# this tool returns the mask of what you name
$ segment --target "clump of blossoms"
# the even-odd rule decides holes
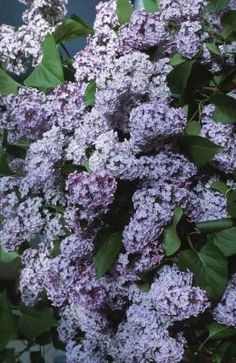
[[[3,219],[0,234],[1,248],[6,252],[16,251],[21,257],[19,288],[23,303],[29,306],[46,305],[51,307],[58,318],[58,336],[65,345],[67,363],[158,363],[191,362],[203,351],[208,333],[216,323],[235,327],[236,306],[235,273],[228,283],[236,252],[234,237],[236,212],[235,171],[236,138],[235,127],[236,114],[232,110],[235,106],[235,34],[227,21],[235,16],[236,4],[231,0],[215,10],[213,1],[159,0],[135,10],[129,1],[109,0],[98,3],[93,33],[88,36],[86,47],[68,61],[55,56],[56,45],[51,34],[59,29],[61,41],[71,39],[78,30],[71,32],[68,22],[62,23],[66,1],[35,1],[20,1],[29,7],[23,15],[24,25],[17,30],[1,25],[0,58],[6,69],[17,74],[25,72],[30,64],[39,65],[23,85],[17,84],[2,70],[5,78],[15,89],[4,93],[0,100],[0,127],[2,138],[0,165],[0,213]],[[42,53],[42,42],[46,35],[51,39],[55,63],[53,73],[50,64],[50,54]],[[203,354],[214,356],[216,347],[209,345]],[[72,62],[74,70],[67,80],[68,66]]]
[[[27,6],[26,10],[23,12],[22,17],[23,25],[16,29],[12,26],[4,24],[0,25],[0,61],[5,63],[8,70],[17,74],[25,73],[30,65],[34,66],[38,64],[42,55],[42,43],[46,35],[53,33],[56,24],[62,21],[66,12],[66,8],[67,0],[18,0],[22,3]]]

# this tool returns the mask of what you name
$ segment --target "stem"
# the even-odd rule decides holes
[[[206,90],[210,91],[215,92],[219,90],[218,87],[205,86],[204,88],[203,86],[203,90]]]
[[[71,55],[63,43],[60,43],[61,46],[64,51],[69,58],[71,58]]]
[[[189,122],[193,121],[194,117],[197,115],[198,111],[199,113],[198,108],[194,113],[189,120]]]
[[[29,350],[34,344],[34,342],[29,343],[26,347],[27,348],[25,348],[21,351],[16,354],[16,358],[18,358],[23,354]]]

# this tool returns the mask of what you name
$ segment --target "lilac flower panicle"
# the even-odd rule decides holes
[[[221,300],[216,307],[213,312],[213,316],[215,320],[221,324],[227,325],[229,326],[236,327],[236,274],[234,274],[231,279],[227,287]]]
[[[198,288],[192,287],[192,273],[181,273],[176,267],[165,266],[162,270],[148,293],[141,293],[137,288],[131,291],[131,297],[134,303],[127,309],[127,321],[120,325],[116,334],[110,344],[112,355],[116,358],[118,362],[146,362],[147,359],[151,361],[168,363],[181,361],[184,351],[185,340],[182,335],[178,335],[174,338],[169,335],[168,328],[176,319],[183,320],[193,316],[197,316],[209,306],[205,292]]]
[[[177,1],[173,0],[161,0],[160,3],[160,14],[162,19],[169,20],[184,20],[193,19],[191,20],[198,18],[198,17],[203,9],[204,5],[206,5],[206,1],[202,0],[195,0],[190,3],[188,0],[181,0]]]
[[[147,151],[151,148],[153,148],[156,142],[157,146],[161,146],[164,142],[165,138],[172,136],[177,135],[182,133],[187,122],[186,117],[184,113],[181,109],[177,109],[171,108],[166,105],[162,103],[143,103],[142,105],[132,109],[130,116],[130,143],[138,147],[142,150]]]
[[[45,94],[36,90],[32,88],[20,88],[17,94],[8,96],[3,99],[3,106],[5,110],[2,115],[0,122],[0,129],[8,128],[8,139],[12,142],[17,141],[22,138],[26,137],[34,139],[42,135],[42,134],[48,127],[48,120],[46,114],[46,106],[47,98]]]
[[[81,206],[84,210],[81,210],[81,218],[90,219],[101,213],[105,213],[108,209],[106,208],[113,202],[117,184],[114,178],[105,172],[98,172],[89,174],[85,172],[81,173],[74,172],[74,173],[69,175],[67,182],[67,187],[69,194],[70,202],[75,205],[77,204]]]
[[[119,39],[121,52],[125,53],[134,50],[142,50],[147,49],[151,47],[157,46],[162,43],[168,40],[168,34],[165,28],[165,23],[159,19],[159,14],[157,13],[152,14],[141,10],[142,11],[134,11],[131,18],[129,24],[122,27],[119,32]]]
[[[178,52],[183,56],[190,59],[197,55],[197,54],[200,50],[201,41],[203,37],[202,30],[202,26],[200,22],[198,21],[186,21],[181,24],[181,25],[180,29],[177,35],[176,44]]]
[[[22,262],[24,266],[21,272],[20,284],[19,287],[21,292],[21,296],[24,303],[28,305],[33,305],[39,301],[44,290],[45,286],[45,275],[49,268],[49,258],[48,260],[49,253],[48,249],[41,246],[39,250],[34,249],[30,249],[25,251],[22,257]]]
[[[235,159],[236,151],[236,137],[235,126],[230,124],[226,124],[216,123],[213,119],[213,113],[215,109],[215,106],[210,104],[210,105],[204,107],[202,114],[202,120],[201,118],[202,128],[201,132],[202,136],[206,137],[210,140],[219,145],[222,146],[222,150],[215,155],[214,159],[218,164],[221,170],[226,173],[231,173],[236,167]]]

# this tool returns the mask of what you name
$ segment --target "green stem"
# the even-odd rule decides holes
[[[71,58],[71,55],[63,43],[60,43],[61,46],[64,51],[69,58]]]
[[[34,344],[34,342],[29,343],[26,347],[27,348],[25,348],[21,351],[16,354],[16,358],[18,358],[23,354],[29,350]]]

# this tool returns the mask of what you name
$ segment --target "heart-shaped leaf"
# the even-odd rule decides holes
[[[176,253],[179,249],[181,245],[181,242],[178,235],[177,230],[177,226],[183,214],[182,209],[178,206],[175,210],[173,219],[171,224],[165,229],[164,234],[163,245],[164,251],[166,256],[170,256]]]
[[[228,5],[229,1],[230,0],[209,0],[208,3],[207,7],[210,12],[217,12],[221,11],[224,7]]]
[[[129,22],[131,17],[134,10],[133,6],[132,6],[130,1],[128,0],[117,0],[117,14],[120,25],[121,25],[125,24]]]
[[[216,322],[212,322],[208,327],[209,334],[208,339],[209,340],[216,340],[230,337],[236,335],[236,329],[231,328],[227,326],[220,324]]]
[[[236,123],[236,100],[233,98],[229,96],[223,94],[219,94],[212,97],[211,98],[211,103],[215,104],[215,109],[213,113],[213,117],[216,122],[220,123],[225,124],[229,123],[234,124]]]
[[[224,291],[228,281],[228,274],[227,259],[223,254],[213,243],[207,242],[200,251],[192,250],[186,250],[181,253],[179,257],[179,267],[183,270],[188,270],[188,269],[194,273],[194,279],[195,283],[203,289],[206,290],[210,298],[216,299],[216,300],[220,298]]]
[[[80,18],[75,15],[72,15],[71,18],[65,19],[63,23],[58,25],[53,35],[56,42],[56,43],[60,43],[64,41],[67,41],[75,39],[81,37],[87,37],[93,30],[83,22]]]
[[[184,135],[179,137],[182,152],[198,167],[202,167],[204,165],[213,158],[215,154],[221,150],[220,146],[215,144],[209,140],[200,136],[192,135]]]
[[[154,13],[159,11],[160,9],[159,4],[159,0],[143,0],[144,8],[147,12],[149,12]]]
[[[111,233],[107,230],[101,232],[98,236],[98,243],[93,257],[93,261],[95,266],[97,277],[102,277],[110,268],[113,264],[119,253],[122,247],[122,236],[120,232]]]
[[[41,90],[47,90],[49,87],[50,89],[64,83],[64,77],[62,63],[56,45],[54,38],[49,34],[45,39],[43,45],[43,57],[41,62],[34,70],[24,82],[25,86],[33,87],[37,88]]]
[[[236,254],[236,227],[231,227],[233,228],[226,229],[212,235],[210,235],[210,239],[212,239],[213,243],[219,248],[226,257]]]
[[[7,74],[4,70],[0,68],[0,95],[4,96],[7,95],[14,93],[16,93],[18,89],[20,86],[20,84],[15,81],[11,76]]]

